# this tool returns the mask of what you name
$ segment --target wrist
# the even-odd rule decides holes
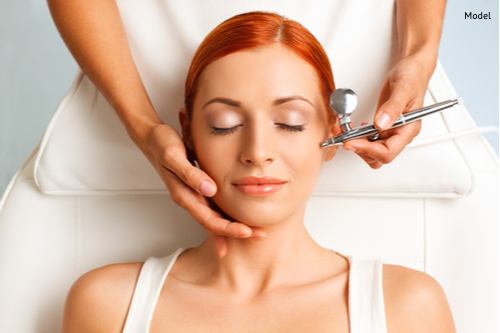
[[[416,55],[420,57],[424,57],[436,60],[438,55],[439,45],[439,41],[435,41],[429,40],[430,41],[410,43],[408,40],[404,43],[400,43],[398,51],[398,60],[401,60],[410,56]]]
[[[403,61],[410,61],[418,65],[419,71],[423,74],[429,79],[432,75],[435,69],[437,63],[438,55],[438,48],[433,45],[421,45],[420,47],[400,53],[398,56],[396,63],[399,63]]]
[[[148,141],[152,131],[158,126],[163,124],[163,123],[156,113],[151,103],[143,103],[143,105],[135,105],[132,107],[123,108],[115,107],[115,110],[120,118],[126,129],[129,136],[141,150],[148,145]]]

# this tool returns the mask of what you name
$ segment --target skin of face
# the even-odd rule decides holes
[[[277,43],[230,54],[209,64],[202,72],[194,105],[191,119],[187,120],[185,110],[181,110],[180,119],[183,126],[183,136],[194,149],[200,166],[217,184],[218,190],[213,199],[216,205],[234,220],[252,226],[267,227],[289,221],[302,221],[306,204],[315,187],[323,161],[329,161],[335,154],[337,147],[321,148],[320,143],[339,132],[337,124],[329,119],[320,90],[318,77],[313,67],[291,51]],[[282,183],[277,191],[264,195],[255,195],[242,192],[235,183],[243,177],[275,177]]]

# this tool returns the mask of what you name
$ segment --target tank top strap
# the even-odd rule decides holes
[[[141,270],[134,292],[131,304],[122,333],[148,333],[149,331],[153,315],[158,299],[166,278],[169,272],[179,255],[186,250],[181,248],[170,255],[166,257],[160,258],[151,257],[146,260]]]
[[[383,262],[381,259],[375,260],[357,260],[351,256],[347,256],[350,262],[349,285],[348,307],[349,311],[350,333],[387,333],[384,302],[382,284],[382,276]]]

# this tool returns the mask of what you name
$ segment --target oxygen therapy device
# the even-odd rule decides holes
[[[368,137],[369,141],[374,141],[379,138],[379,134],[392,129],[418,120],[429,115],[439,112],[454,106],[463,104],[463,100],[460,96],[457,99],[449,100],[418,109],[401,115],[396,121],[391,128],[383,131],[376,128],[374,124],[370,124],[354,128],[351,125],[350,115],[354,112],[358,104],[358,100],[357,96],[353,90],[346,88],[339,88],[332,93],[330,97],[330,105],[339,118],[342,134],[322,142],[322,149],[334,145],[341,145],[344,141]]]

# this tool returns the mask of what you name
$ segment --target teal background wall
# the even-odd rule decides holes
[[[464,98],[465,105],[478,126],[499,126],[499,0],[449,0],[447,6],[439,56],[441,63],[459,96]],[[475,20],[465,19],[465,12],[480,13],[491,13],[491,20]],[[498,132],[484,134],[499,155],[499,139]]]

